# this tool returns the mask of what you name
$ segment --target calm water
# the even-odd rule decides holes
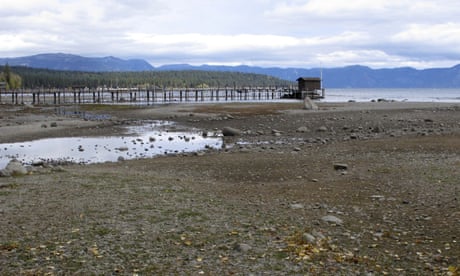
[[[372,100],[384,99],[389,100],[415,102],[460,102],[460,89],[432,89],[423,88],[419,89],[326,89],[326,98],[321,101],[328,102],[346,102],[351,100],[359,102],[368,102]]]
[[[0,169],[4,168],[11,159],[15,158],[26,164],[30,164],[37,161],[54,162],[58,161],[80,163],[88,163],[115,162],[121,157],[125,159],[147,158],[165,154],[170,154],[199,151],[208,148],[222,148],[223,139],[212,134],[208,137],[203,137],[203,133],[199,131],[185,131],[175,132],[164,130],[164,123],[156,123],[139,127],[133,127],[129,128],[130,135],[122,136],[58,138],[44,139],[26,142],[0,144]]]

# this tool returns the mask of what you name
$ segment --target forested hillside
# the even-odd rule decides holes
[[[155,71],[133,72],[91,72],[69,71],[59,71],[44,69],[38,69],[12,66],[11,71],[21,76],[23,88],[53,87],[58,88],[63,88],[76,86],[95,87],[131,87],[146,86],[169,87],[188,87],[192,88],[201,87],[249,86],[281,86],[292,85],[293,83],[288,81],[265,75],[248,73],[230,72],[217,72],[192,70],[184,71]],[[0,72],[3,68],[4,67],[0,67]]]

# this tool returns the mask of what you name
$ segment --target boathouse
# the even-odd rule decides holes
[[[297,79],[298,85],[298,91],[296,95],[296,98],[303,99],[306,97],[311,97],[309,98],[315,99],[324,98],[324,95],[325,91],[322,87],[322,82],[321,78],[313,77],[301,77]]]

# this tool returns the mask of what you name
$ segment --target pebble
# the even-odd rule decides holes
[[[303,204],[299,204],[298,203],[294,204],[291,204],[290,207],[292,209],[304,209],[304,205]]]
[[[323,221],[329,223],[338,225],[342,225],[343,224],[343,220],[335,216],[329,215],[325,216],[324,216],[320,219]]]
[[[234,246],[234,250],[235,250],[239,252],[243,252],[244,253],[249,251],[253,249],[252,248],[250,245],[243,243],[239,243],[241,244],[237,244]]]
[[[304,242],[306,242],[310,244],[314,244],[316,241],[316,237],[309,233],[304,233],[302,237]]]

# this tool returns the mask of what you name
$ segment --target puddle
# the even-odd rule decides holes
[[[4,168],[11,159],[15,158],[27,165],[39,162],[54,163],[83,163],[87,164],[91,163],[114,162],[124,159],[148,158],[166,154],[173,154],[199,151],[210,148],[220,149],[223,143],[222,137],[215,135],[207,135],[204,137],[202,131],[176,131],[166,130],[173,124],[168,122],[156,122],[151,124],[128,128],[128,134],[124,136],[92,137],[53,138],[36,140],[28,142],[12,143],[8,143],[0,144],[0,169]]]

